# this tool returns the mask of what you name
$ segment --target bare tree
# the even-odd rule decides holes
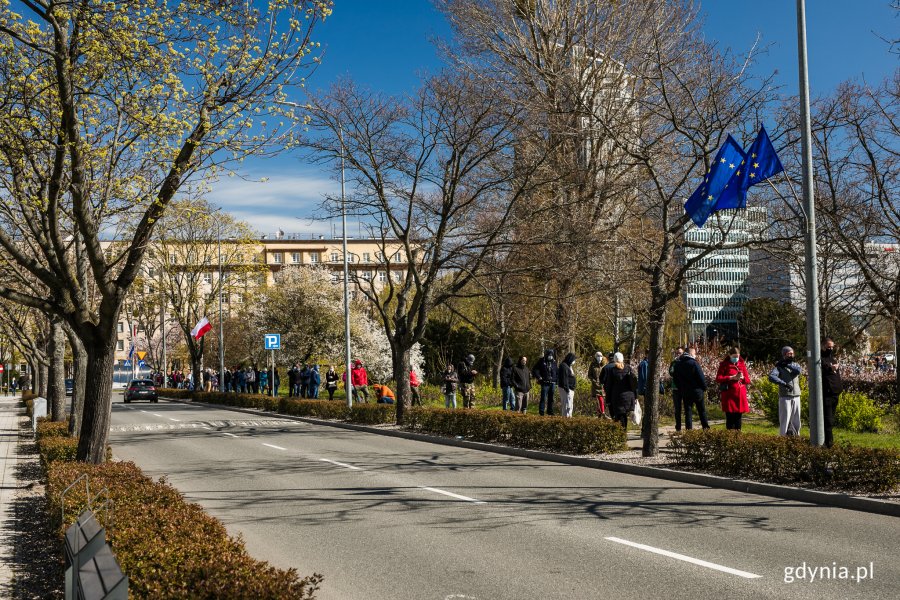
[[[357,279],[358,289],[368,298],[389,339],[397,392],[397,417],[400,422],[410,399],[410,350],[422,338],[430,310],[463,290],[489,257],[504,242],[503,233],[511,210],[533,189],[535,165],[527,151],[516,152],[518,112],[468,78],[441,76],[427,81],[417,96],[407,99],[389,98],[364,91],[349,83],[338,85],[328,94],[311,102],[311,126],[323,135],[304,141],[318,159],[335,163],[344,156],[354,194],[347,199],[348,210],[371,223],[371,233],[381,246],[378,269],[385,274],[385,282],[377,282],[372,272]]]

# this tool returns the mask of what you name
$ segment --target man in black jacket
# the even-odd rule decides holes
[[[469,354],[465,358],[459,365],[457,369],[458,373],[459,382],[463,397],[463,408],[474,408],[475,402],[475,389],[474,385],[475,377],[478,373],[474,368],[475,355]]]
[[[552,349],[548,349],[534,367],[532,374],[537,380],[541,387],[539,406],[539,414],[543,416],[545,414],[553,416],[553,403],[557,385],[558,377],[558,367],[555,358],[555,354]]]
[[[521,356],[517,364],[513,369],[512,379],[516,395],[516,410],[522,413],[526,413],[531,385],[531,373],[527,363],[527,357]]]
[[[674,363],[673,372],[673,380],[681,394],[685,410],[685,426],[687,430],[692,430],[692,408],[696,406],[703,429],[709,429],[705,401],[707,387],[705,375],[696,360],[697,351],[695,347],[691,347],[688,351],[683,353]]]
[[[821,362],[823,389],[824,445],[829,448],[833,446],[833,434],[834,418],[839,396],[843,390],[843,386],[838,363],[835,356],[835,344],[832,338],[826,337],[821,352]]]
[[[574,401],[574,396],[577,382],[573,367],[576,357],[574,353],[569,353],[559,366],[558,380],[560,397],[561,411],[562,416],[569,417],[573,417]]]

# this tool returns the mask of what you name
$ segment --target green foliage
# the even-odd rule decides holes
[[[856,432],[877,432],[881,427],[881,421],[882,411],[876,406],[872,400],[865,395],[857,392],[845,392],[840,395],[835,414],[836,426]]]
[[[749,390],[751,404],[762,411],[768,421],[775,425],[779,424],[778,404],[779,398],[778,385],[768,380],[767,376],[757,378],[752,383]],[[805,422],[808,418],[808,403],[809,393],[807,380],[806,376],[800,376],[801,394],[801,419]]]
[[[249,556],[242,541],[230,538],[221,522],[206,514],[199,505],[187,502],[177,490],[162,481],[156,483],[147,477],[132,462],[114,462],[97,465],[74,462],[54,462],[49,466],[47,493],[50,515],[55,518],[59,536],[73,522],[86,502],[83,486],[75,486],[66,497],[64,522],[58,522],[62,510],[61,491],[82,474],[88,474],[91,489],[108,489],[116,517],[107,527],[107,538],[124,572],[129,575],[129,598],[237,599],[250,598],[270,599],[293,598],[312,598],[321,580],[320,574],[301,579],[294,569],[280,570]]]
[[[354,423],[367,424],[376,424],[393,423],[396,419],[395,405],[383,404],[354,404],[351,409],[347,420]]]
[[[669,447],[675,462],[679,467],[728,477],[784,484],[804,484],[825,488],[854,492],[881,493],[890,492],[900,484],[900,450],[884,448],[861,448],[849,445],[837,444],[832,448],[810,446],[807,440],[796,436],[786,437],[746,433],[724,430],[693,430],[673,434]]]
[[[38,422],[35,434],[40,459],[45,468],[52,463],[58,461],[74,461],[77,453],[78,440],[68,436],[67,422],[54,422],[42,417]]]
[[[805,317],[797,308],[790,304],[766,298],[750,299],[745,304],[742,312],[738,319],[738,325],[741,336],[741,349],[744,356],[756,361],[766,361],[773,362],[780,359],[780,349],[787,344],[794,348],[799,357],[806,348]]]
[[[355,423],[372,424],[392,423],[396,418],[395,407],[391,405],[374,404],[356,404],[349,410],[345,401],[310,400],[247,394],[212,392],[197,392],[193,396],[196,401],[246,408],[254,408],[289,415],[325,419],[344,420]]]
[[[616,423],[601,419],[581,417],[570,418],[558,417],[542,417],[508,412],[473,410],[451,410],[436,408],[416,408],[407,411],[404,425],[410,430],[447,436],[461,436],[476,441],[507,444],[511,446],[580,455],[585,454],[616,452],[624,449],[626,438],[625,431]]]
[[[188,400],[192,398],[194,392],[185,389],[165,388],[159,388],[157,389],[159,397],[163,397],[177,399],[183,399]]]

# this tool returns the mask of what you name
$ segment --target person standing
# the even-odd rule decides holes
[[[419,391],[420,381],[414,369],[410,369],[411,406],[422,406]]]
[[[522,355],[513,370],[512,380],[516,396],[516,410],[523,414],[527,411],[527,407],[531,388],[531,372],[527,364],[527,357]]]
[[[249,365],[246,369],[246,375],[247,393],[253,394],[257,393],[256,388],[258,380],[256,374],[256,369]]]
[[[572,418],[574,409],[574,399],[577,382],[573,367],[576,357],[574,353],[569,353],[560,364],[558,370],[558,378],[560,401],[561,416]]]
[[[645,349],[643,358],[639,363],[637,371],[638,388],[637,393],[644,401],[644,407],[647,406],[648,383],[649,373],[649,349]],[[644,410],[642,414],[641,431],[641,438],[646,439],[649,434],[650,424],[649,410]]]
[[[460,364],[457,370],[458,377],[463,397],[463,404],[464,408],[474,408],[475,404],[475,390],[474,381],[478,371],[474,369],[475,356],[469,353]]]
[[[716,377],[716,382],[719,386],[722,410],[726,415],[726,428],[739,431],[741,430],[743,414],[749,412],[748,394],[747,390],[750,383],[750,377],[745,363],[740,355],[740,349],[735,346],[728,349],[728,354],[719,365]]]
[[[696,406],[702,429],[709,429],[706,407],[707,382],[704,373],[696,360],[697,352],[696,347],[692,346],[687,352],[683,352],[673,363],[673,386],[677,386],[684,406],[685,416],[685,428],[691,431],[693,423],[693,410]]]
[[[671,379],[671,385],[674,413],[676,432],[680,432],[682,428],[682,395],[677,385],[674,375],[675,366],[678,360],[684,353],[684,348],[680,345],[675,352],[675,356],[669,367],[668,372]]]
[[[549,348],[535,366],[532,373],[541,388],[539,403],[539,414],[542,416],[546,414],[553,416],[553,404],[558,378],[558,366],[555,359],[555,352]]]
[[[602,417],[606,416],[606,410],[601,376],[603,369],[607,362],[601,351],[597,351],[594,356],[594,360],[591,363],[588,370],[588,377],[591,383],[591,397],[597,404],[598,416]]]
[[[451,408],[456,409],[456,393],[459,380],[455,369],[452,363],[448,363],[444,372],[443,373],[443,391],[445,398],[445,408]]]
[[[318,364],[314,364],[310,370],[308,389],[309,399],[318,399],[319,388],[321,384],[321,377]]]
[[[279,393],[280,383],[280,378],[278,368],[276,365],[274,368],[272,381],[274,386],[272,396],[277,397]]]
[[[827,337],[824,342],[821,354],[821,363],[823,388],[824,445],[829,448],[833,446],[833,430],[835,414],[840,394],[843,390],[843,384],[835,354],[835,344],[833,338]]]
[[[329,400],[334,400],[334,394],[338,386],[338,381],[339,379],[335,369],[334,365],[331,365],[326,373],[326,389],[329,395]]]
[[[351,371],[351,385],[353,386],[354,402],[358,403],[362,397],[364,403],[368,403],[368,374],[361,361],[357,359],[354,363],[354,366]]]
[[[637,380],[630,365],[625,365],[623,353],[617,352],[613,356],[613,361],[605,367],[603,380],[606,402],[612,419],[621,424],[623,428],[627,430],[628,413],[634,409],[635,405],[637,386]]]
[[[231,392],[232,378],[232,374],[230,369],[226,368],[223,375],[224,392]]]
[[[516,402],[515,393],[512,378],[514,369],[512,359],[507,356],[504,360],[499,372],[499,376],[502,395],[502,410],[515,410]]]
[[[778,384],[779,390],[779,415],[780,435],[799,435],[801,427],[800,405],[801,391],[800,382],[801,366],[796,363],[794,350],[789,346],[784,346],[781,351],[782,358],[775,365],[768,376],[770,382]]]
[[[268,395],[268,386],[269,376],[268,369],[264,369],[259,372],[259,392],[264,395]]]
[[[310,378],[310,374],[311,370],[308,364],[304,363],[302,368],[299,374],[300,394],[300,398],[308,398],[309,396],[308,391]]]

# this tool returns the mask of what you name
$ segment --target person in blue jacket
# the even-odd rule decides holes
[[[309,372],[308,393],[308,397],[311,399],[318,399],[318,393],[321,382],[321,378],[318,364],[315,364]]]

